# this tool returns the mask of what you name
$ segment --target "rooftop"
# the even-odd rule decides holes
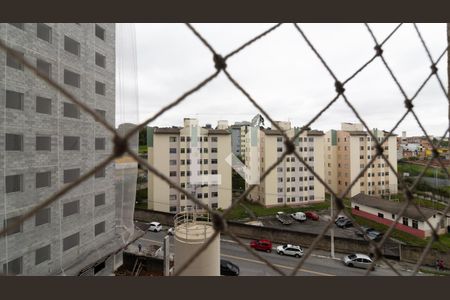
[[[396,202],[387,200],[377,197],[371,196],[361,193],[360,193],[351,198],[351,201],[354,203],[361,204],[369,207],[376,208],[391,213],[398,214],[402,208],[405,202]],[[419,212],[413,205],[408,206],[402,216],[421,221],[426,221],[423,217]],[[419,207],[425,217],[428,219],[440,211],[429,209],[430,208]]]

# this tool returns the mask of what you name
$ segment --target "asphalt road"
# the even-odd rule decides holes
[[[300,276],[363,276],[367,270],[363,269],[351,268],[344,265],[342,261],[342,257],[347,254],[336,253],[336,259],[331,259],[328,252],[320,251],[313,251],[312,255],[309,257],[297,274]],[[230,238],[226,236],[221,236],[221,258],[231,261],[240,267],[240,276],[276,276],[280,274],[262,262]],[[272,253],[258,252],[258,253],[280,269],[286,274],[290,274],[298,262],[299,258],[278,255],[274,249]],[[167,233],[167,227],[164,226],[162,231],[157,233],[153,232],[148,232],[138,241],[134,244],[142,243],[143,248],[151,244],[162,245],[163,238]],[[387,266],[382,263],[377,263],[376,270],[370,273],[371,276],[392,276],[396,274]],[[400,268],[398,264],[396,267],[401,274],[407,276],[412,274],[408,270],[408,266],[403,264]],[[171,253],[173,253],[173,238],[171,235],[170,240],[170,245]],[[251,240],[242,239],[247,245]],[[272,246],[276,248],[277,244]]]

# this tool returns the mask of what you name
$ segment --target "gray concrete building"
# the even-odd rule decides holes
[[[234,122],[236,123],[230,126],[231,133],[232,153],[237,156],[242,158],[243,160],[245,157],[245,136],[249,127],[252,123],[245,121],[241,121],[243,122]]]
[[[111,134],[92,118],[9,55],[0,50],[0,226],[5,226],[92,168],[112,152]],[[121,251],[117,241],[114,166],[111,164],[38,213],[15,230],[0,238],[0,272],[12,275],[110,275],[121,263]],[[115,120],[115,24],[75,23],[1,23],[0,28],[0,39],[37,67],[42,74],[49,76],[82,101],[94,108],[112,125]]]

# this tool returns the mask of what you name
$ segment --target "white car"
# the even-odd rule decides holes
[[[289,255],[297,257],[299,257],[303,256],[303,249],[299,246],[288,244],[284,245],[282,245],[277,247],[276,250],[279,255]]]
[[[158,232],[162,230],[162,225],[158,222],[151,222],[149,227],[148,230],[149,231]]]
[[[346,256],[343,258],[344,264],[350,267],[369,268],[369,267],[372,263],[372,259],[368,256],[364,254],[360,254],[356,253],[355,254],[351,254]],[[372,271],[376,268],[372,267]]]
[[[299,221],[306,221],[306,215],[302,212],[298,212],[291,214],[291,217],[296,220]]]

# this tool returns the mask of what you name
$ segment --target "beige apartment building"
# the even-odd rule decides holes
[[[253,201],[259,202],[267,207],[275,206],[308,204],[325,200],[325,191],[324,187],[314,175],[293,155],[288,155],[273,171],[268,174],[251,193],[248,198]],[[258,128],[259,138],[256,138],[256,134],[249,130],[246,140],[246,166],[251,169],[256,167],[255,161],[259,162],[259,167],[261,175],[280,157],[285,150],[284,138],[280,131],[269,128],[266,129]],[[324,178],[324,132],[316,130],[307,130],[300,135],[294,142],[296,149],[304,160],[308,163],[321,178]],[[278,121],[277,123],[284,131],[289,138],[291,138],[302,129],[291,127],[291,122],[284,122]]]
[[[325,140],[325,178],[327,183],[338,193],[342,193],[358,175],[376,153],[375,143],[370,136],[364,129],[362,124],[342,123],[341,130],[332,130],[326,133]],[[347,196],[352,197],[360,193],[371,195],[381,195],[396,194],[398,190],[397,179],[383,158],[377,157],[376,159],[358,181],[352,188]],[[397,138],[392,133],[382,145],[384,153],[393,167],[397,170]],[[371,133],[381,142],[389,132],[373,129]]]
[[[173,181],[190,192],[196,197],[212,208],[220,208],[225,209],[231,205],[232,192],[231,179],[231,167],[224,159],[231,154],[231,135],[227,121],[219,121],[218,126],[214,129],[209,125],[201,127],[196,119],[184,118],[184,127],[158,128],[147,128],[148,159],[150,164],[167,176]],[[152,210],[175,213],[188,210],[195,209],[195,204],[190,200],[149,171],[148,176],[148,208]]]

